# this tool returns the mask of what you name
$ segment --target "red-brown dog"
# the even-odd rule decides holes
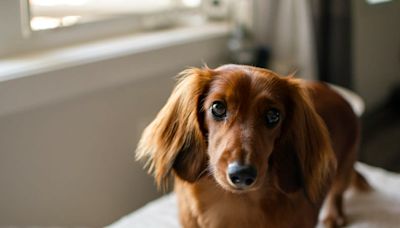
[[[146,160],[149,170],[153,174],[158,185],[165,186],[171,173],[175,175],[175,189],[179,202],[180,217],[183,227],[229,228],[236,227],[314,227],[317,223],[320,209],[325,199],[326,212],[322,218],[325,225],[330,227],[343,225],[345,220],[342,206],[343,194],[353,178],[360,187],[367,188],[367,183],[353,168],[359,141],[359,122],[350,105],[338,94],[325,84],[305,81],[291,77],[281,77],[268,70],[248,66],[226,65],[215,69],[190,69],[183,72],[178,83],[168,101],[152,123],[144,131],[137,150],[137,158]]]

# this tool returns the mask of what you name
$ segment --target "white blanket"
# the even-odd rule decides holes
[[[373,167],[360,163],[355,166],[367,179],[374,189],[374,191],[367,193],[358,193],[347,191],[345,197],[345,208],[349,224],[345,227],[358,228],[400,228],[400,174],[395,174],[379,168]],[[171,193],[152,202],[140,209],[122,218],[118,221],[107,227],[109,228],[180,228],[178,217],[177,206],[175,195]]]

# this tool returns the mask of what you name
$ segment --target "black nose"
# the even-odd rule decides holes
[[[235,162],[228,164],[228,175],[232,185],[238,188],[243,189],[250,187],[254,182],[257,176],[257,171],[255,167],[250,165],[242,165],[236,162]]]

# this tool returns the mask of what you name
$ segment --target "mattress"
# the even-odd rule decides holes
[[[356,169],[365,176],[369,183],[373,186],[374,190],[368,193],[359,193],[348,190],[345,195],[345,208],[349,224],[345,227],[358,228],[400,228],[400,174],[395,174],[379,168],[370,166],[362,163],[356,163]],[[175,193],[171,193],[149,203],[142,208],[127,215],[112,224],[107,227],[109,228],[177,228],[181,227],[179,223],[176,198]]]

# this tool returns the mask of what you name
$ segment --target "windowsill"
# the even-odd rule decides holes
[[[228,23],[220,22],[196,26],[176,28],[162,31],[156,31],[120,37],[41,52],[37,52],[0,59],[0,116],[6,115],[39,106],[60,101],[64,99],[97,90],[133,82],[147,77],[162,76],[170,77],[174,75],[162,75],[166,72],[178,72],[187,66],[197,66],[206,63],[214,62],[221,65],[228,55],[227,42],[231,28]]]
[[[142,33],[105,40],[92,42],[91,43],[78,45],[41,52],[37,52],[0,59],[0,82],[31,76],[37,74],[69,67],[81,65],[104,60],[141,53],[182,44],[204,40],[227,35],[231,29],[227,23],[208,23],[208,24],[200,26],[178,28],[162,31]]]

